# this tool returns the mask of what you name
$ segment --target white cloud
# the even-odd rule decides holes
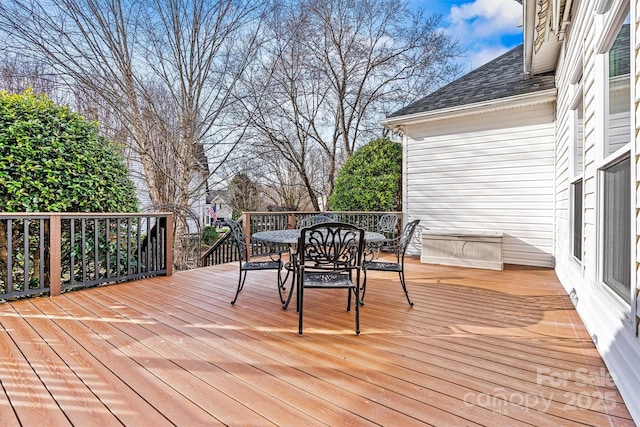
[[[522,16],[522,5],[515,0],[408,0],[409,5],[415,8],[421,7],[428,13],[442,16],[441,29],[452,35],[466,52],[461,60],[465,73],[482,65],[494,59],[522,42],[522,28],[517,26]]]
[[[514,0],[476,0],[451,6],[448,14],[445,14],[443,19],[444,29],[455,37],[466,51],[465,57],[462,61],[464,65],[464,72],[470,71],[492,60],[521,42],[522,29],[517,26],[522,14],[522,5]]]
[[[469,36],[482,39],[493,36],[500,35],[507,33],[517,33],[521,31],[516,25],[522,14],[522,6],[514,0],[475,0],[475,1],[457,6],[452,6],[449,15],[446,19],[450,24],[450,30],[460,37]]]

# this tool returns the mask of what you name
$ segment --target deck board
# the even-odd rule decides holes
[[[12,308],[8,305],[0,307],[8,310],[2,312],[8,316],[2,316],[2,323],[3,333],[1,339],[0,378],[4,390],[0,415],[3,425],[19,425],[20,421],[26,425],[70,425],[64,414],[58,407],[56,402],[45,385],[39,378],[22,351],[13,340],[17,337],[20,341],[24,341],[25,337],[19,334],[26,322],[22,319],[12,315]]]
[[[85,373],[95,388],[106,394],[102,399],[109,402],[109,409],[126,425],[134,425],[140,421],[140,414],[144,414],[144,419],[149,425],[160,426],[181,423],[210,422],[211,416],[189,401],[149,373],[139,359],[144,356],[136,355],[132,349],[130,337],[119,333],[118,328],[112,325],[127,321],[119,316],[108,319],[101,319],[75,300],[55,298],[34,300],[34,304],[38,306],[44,314],[50,317],[76,341],[78,352],[86,352],[86,364],[79,363],[81,369],[91,368]],[[182,406],[185,410],[170,410]],[[166,408],[161,411],[156,408]],[[87,300],[81,299],[82,304]]]
[[[352,416],[355,420],[362,417],[353,415],[354,411],[357,415],[361,411],[375,413],[377,418],[373,422],[380,423],[390,422],[397,423],[409,423],[413,421],[398,415],[396,411],[390,411],[385,408],[371,408],[372,403],[362,406],[360,395],[349,393],[334,389],[332,391],[326,387],[315,390],[315,384],[314,389],[304,396],[297,390],[297,399],[303,398],[303,406],[309,406],[310,410],[319,405],[326,406],[326,398],[335,405],[343,406],[342,411],[337,408],[333,408],[334,415],[322,422],[333,424],[337,422],[343,423]],[[283,385],[283,390],[279,393],[284,402],[292,402],[292,392],[291,381],[293,380],[300,391],[304,391],[310,375],[317,378],[322,378],[322,373],[315,369],[307,369],[302,376],[295,365],[273,376],[272,379],[289,378]],[[232,331],[225,331],[224,336],[228,339],[235,337],[244,341],[249,337],[260,341],[264,334],[259,331],[243,334]],[[200,317],[190,319],[185,323],[187,327],[195,322],[197,325],[214,319],[209,313],[203,312]],[[268,365],[277,364],[282,359],[283,355],[281,348],[276,348],[276,353],[272,355],[273,359],[267,361]],[[292,360],[296,358],[304,357],[304,350],[299,353],[290,351],[283,356]],[[241,361],[246,359],[246,354],[252,348],[245,348],[231,356],[238,356]],[[248,389],[241,393],[240,398],[244,397],[245,403],[250,404],[247,400],[247,395],[252,397],[252,390]],[[169,305],[157,307],[163,301],[154,301],[154,306],[162,311],[170,309]],[[196,306],[201,299],[199,295],[189,302]],[[220,302],[222,310],[227,308],[228,302]],[[266,314],[261,314],[256,320],[266,320]],[[269,384],[264,389],[274,391],[273,384]],[[315,401],[312,406],[308,400],[311,396]],[[148,297],[148,293],[142,293],[140,297]],[[279,425],[288,424],[277,420]],[[249,378],[251,382],[255,382],[255,378]],[[262,367],[258,375],[264,372]],[[387,420],[379,418],[387,416]],[[301,403],[294,402],[298,407]],[[222,357],[228,358],[229,354]],[[263,382],[267,377],[262,377]],[[269,354],[267,351],[261,354]]]
[[[152,426],[245,425],[434,425],[444,426],[587,425],[634,426],[628,411],[582,323],[552,270],[514,266],[498,271],[426,265],[413,258],[407,262],[407,284],[415,306],[409,308],[395,274],[369,272],[365,305],[361,309],[361,335],[354,334],[354,311],[346,312],[346,291],[309,290],[305,295],[304,335],[298,336],[295,300],[287,311],[282,309],[278,300],[274,272],[251,272],[235,306],[230,305],[237,281],[237,264],[202,268],[138,281],[71,292],[52,298],[40,298],[0,304],[0,425]]]

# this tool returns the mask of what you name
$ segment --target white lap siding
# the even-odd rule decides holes
[[[420,218],[421,226],[433,229],[454,229],[503,232],[503,258],[505,264],[514,264],[553,267],[554,153],[554,128],[553,103],[480,113],[462,117],[435,120],[405,127],[405,150],[404,163],[406,178],[404,189],[405,210],[409,219]],[[419,248],[414,245],[413,252],[419,252]]]
[[[607,58],[598,58],[604,25],[602,21],[612,17],[594,14],[594,2],[579,2],[572,14],[572,27],[558,62],[556,84],[558,88],[557,117],[557,172],[556,193],[557,197],[556,216],[556,273],[563,286],[571,296],[577,310],[604,360],[636,423],[640,422],[640,371],[638,363],[640,359],[640,342],[637,336],[633,308],[622,302],[600,279],[599,231],[600,201],[598,151],[604,147],[602,134],[604,126],[608,124],[604,118],[607,111],[604,101],[605,92],[603,71],[600,64]],[[571,125],[574,102],[574,89],[571,84],[578,71],[582,73],[584,114],[584,167],[582,171],[584,186],[582,205],[582,258],[580,262],[573,257],[571,243],[572,232],[570,187],[571,181],[570,170],[572,144]],[[609,152],[621,147],[625,141],[617,136],[626,134],[614,123],[626,121],[618,115],[611,124],[613,131],[610,135],[614,146],[609,148]],[[635,87],[632,87],[631,99],[635,100],[635,114],[630,118],[637,121],[638,113],[638,85],[639,77],[636,70]],[[632,16],[630,22],[634,23],[636,35],[640,33],[636,17],[637,1],[631,1]],[[640,212],[637,194],[632,194],[632,206],[636,206],[636,212]],[[634,61],[637,65],[640,60],[636,47]],[[621,2],[615,0],[611,8],[615,10]],[[639,147],[637,125],[635,147]],[[632,155],[637,171],[638,159]]]

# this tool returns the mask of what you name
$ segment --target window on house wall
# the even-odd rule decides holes
[[[631,59],[629,18],[628,15],[606,55],[608,72],[606,84],[606,127],[599,161],[600,221],[601,244],[600,253],[600,274],[602,282],[611,289],[627,303],[631,302],[631,271],[630,267],[631,247],[631,202],[630,161],[629,157],[631,142],[631,87],[630,64]]]
[[[572,231],[573,234],[572,239],[572,252],[575,259],[582,261],[583,219],[582,215],[583,209],[582,199],[583,195],[583,183],[582,178],[571,184],[572,210],[572,218],[573,222]]]
[[[571,237],[572,253],[575,259],[581,262],[582,258],[583,224],[583,204],[582,202],[583,194],[584,136],[584,121],[583,102],[582,75],[574,86],[575,98],[573,109],[572,137],[573,141],[572,152],[570,169],[571,173],[570,187],[571,225]]]
[[[625,23],[622,27],[611,48],[608,53],[609,76],[608,85],[608,129],[607,138],[605,139],[604,156],[610,156],[628,144],[630,139],[630,43],[629,24]]]
[[[604,254],[603,261],[603,282],[607,285],[626,302],[630,304],[630,281],[631,277],[630,262],[630,252],[631,248],[630,233],[631,228],[630,215],[630,159],[628,158],[604,169],[602,173],[603,203],[602,209],[603,215],[603,250]]]

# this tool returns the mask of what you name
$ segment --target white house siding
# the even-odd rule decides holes
[[[433,229],[483,230],[503,232],[503,259],[505,263],[549,267],[553,267],[554,153],[554,126],[553,103],[526,106],[497,111],[486,111],[462,117],[445,119],[407,126],[404,130],[406,146],[404,158],[406,214],[408,219],[420,218],[421,226]]]
[[[630,308],[613,296],[607,287],[598,283],[598,197],[596,156],[597,146],[602,138],[602,85],[599,81],[604,77],[598,72],[596,47],[601,36],[602,22],[597,23],[602,17],[595,17],[593,10],[597,2],[577,1],[578,10],[572,17],[572,23],[561,53],[556,73],[556,82],[558,89],[556,135],[556,211],[555,215],[556,231],[556,273],[564,288],[570,293],[578,311],[591,335],[622,395],[636,423],[640,423],[640,344],[636,335],[635,315]],[[570,159],[572,142],[570,128],[572,117],[571,106],[573,95],[570,79],[577,66],[583,69],[584,99],[584,146],[583,245],[582,264],[573,258],[571,244],[570,186]],[[637,34],[636,12],[639,1],[633,0],[631,22],[635,24]],[[640,278],[640,260],[635,253],[637,277],[631,283],[637,283]],[[639,98],[638,76],[636,72],[636,88],[632,87],[632,99]],[[640,207],[638,198],[635,194],[632,199],[632,206]],[[640,143],[636,130],[636,143],[632,150],[638,150]],[[638,157],[632,152],[632,159],[638,169]],[[640,60],[636,47],[635,52],[636,65]],[[637,101],[635,107],[636,117],[639,113]],[[599,400],[592,400],[592,404],[600,404]],[[638,242],[637,229],[633,229],[635,234]],[[620,2],[615,0],[614,9]]]
[[[151,206],[151,202],[147,185],[144,176],[143,167],[137,155],[131,152],[127,157],[127,163],[130,173],[130,177],[135,186],[137,195],[139,202],[139,207],[142,212]]]
[[[640,334],[640,131],[640,104],[637,100],[640,93],[640,66],[637,65],[640,61],[640,51],[637,44],[640,39],[640,24],[638,21],[640,18],[640,1],[636,1],[632,6],[633,10],[632,15],[632,21],[636,27],[631,30],[635,37],[635,41],[633,45],[632,51],[635,55],[635,60],[632,64],[632,70],[635,75],[635,80],[634,92],[632,92],[632,99],[634,99],[634,110],[635,114],[632,118],[634,125],[635,144],[632,144],[632,151],[631,155],[632,161],[631,178],[635,185],[631,187],[635,197],[632,201],[636,211],[635,221],[632,221],[632,232],[635,239],[635,245],[632,245],[632,254],[635,261],[634,267],[635,277],[635,281],[632,281],[636,286],[635,313],[636,319],[636,335]]]
[[[135,152],[128,150],[125,153],[125,160],[130,173],[130,180],[134,183],[136,190],[136,194],[138,198],[140,211],[145,211],[158,210],[153,208],[149,194],[149,189],[144,174],[144,169],[139,157]],[[190,209],[192,214],[185,218],[189,233],[195,233],[200,231],[201,227],[201,215],[206,212],[206,198],[204,186],[196,191],[198,184],[204,179],[204,175],[200,174],[194,173],[190,184],[192,193],[194,194],[190,202]]]
[[[217,194],[210,202],[210,206],[216,206],[216,215],[218,220],[227,219],[232,219],[233,210],[231,206],[221,197]],[[205,217],[204,224],[213,225],[208,211],[204,213]]]

